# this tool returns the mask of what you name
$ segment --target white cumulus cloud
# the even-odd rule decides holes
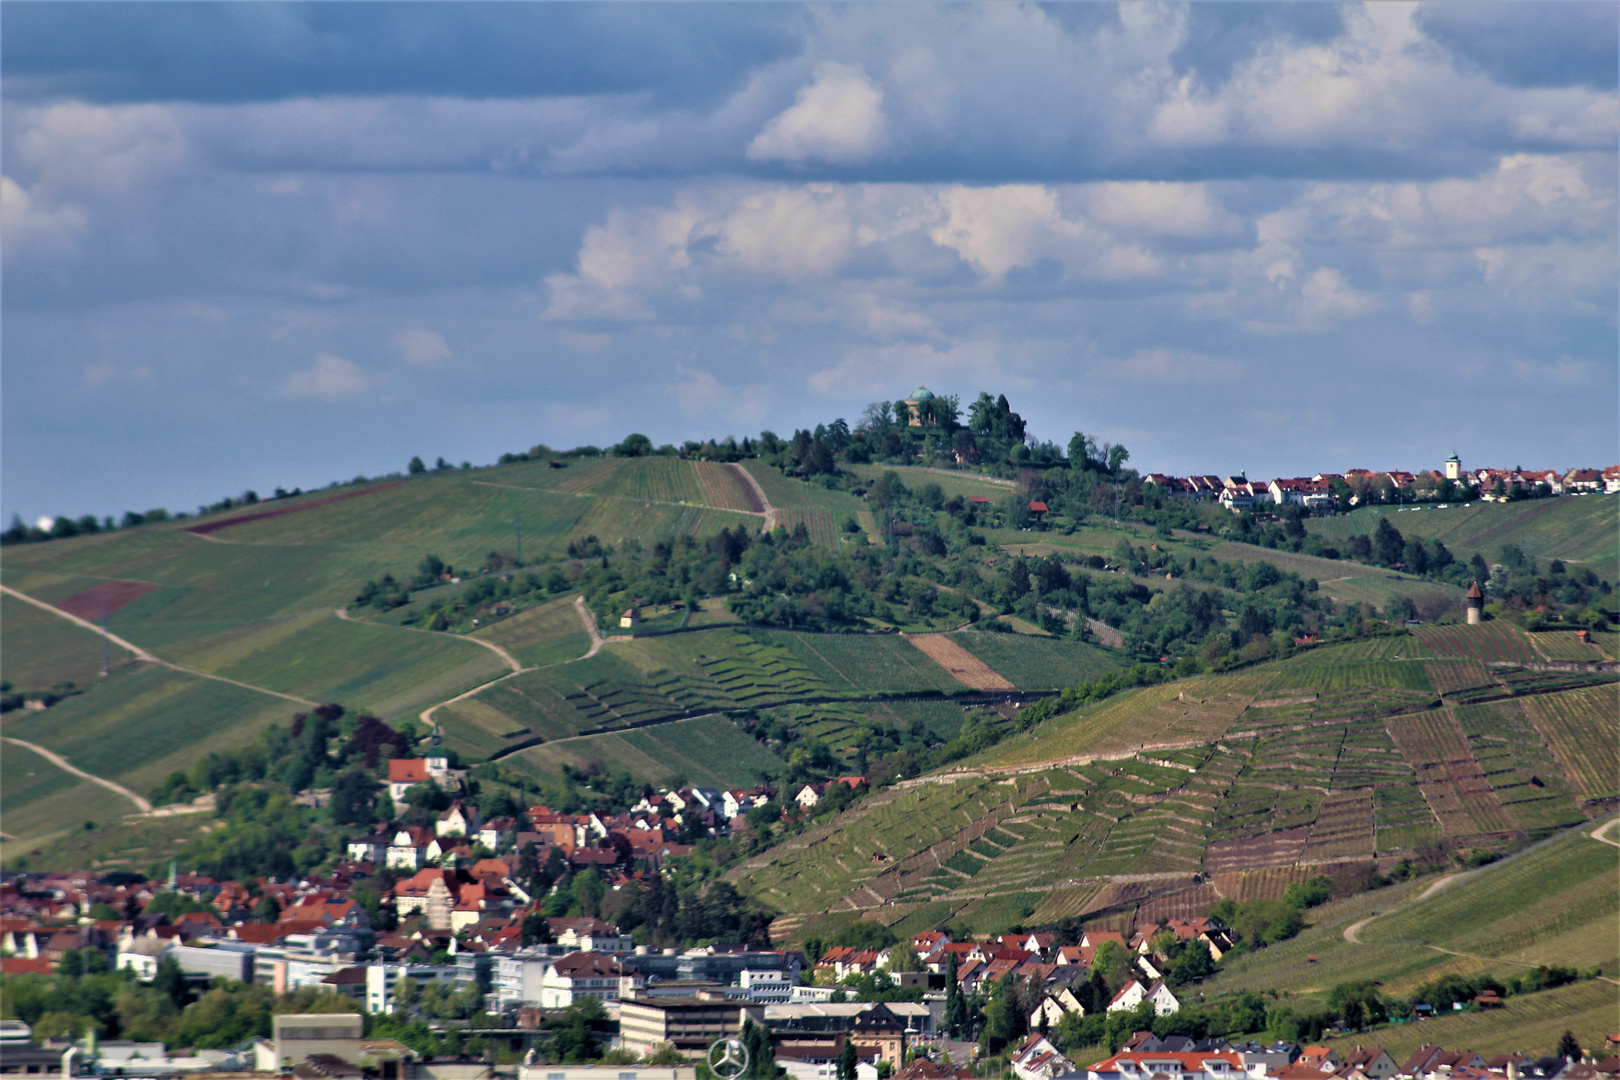
[[[454,354],[441,334],[431,330],[418,328],[403,330],[394,335],[391,342],[408,364],[421,367],[429,367],[451,358]]]
[[[799,91],[794,104],[768,122],[748,146],[745,153],[750,160],[814,161],[843,164],[868,160],[886,144],[889,130],[882,109],[884,91],[859,68],[829,60],[815,66],[815,81]]]
[[[367,388],[371,384],[364,373],[353,362],[330,353],[320,353],[310,368],[291,373],[282,385],[281,396],[286,398],[334,401],[353,396]]]

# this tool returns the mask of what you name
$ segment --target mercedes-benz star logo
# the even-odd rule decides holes
[[[711,1071],[721,1080],[734,1080],[745,1072],[749,1065],[749,1053],[747,1047],[737,1038],[726,1038],[714,1042],[708,1049],[707,1062]]]

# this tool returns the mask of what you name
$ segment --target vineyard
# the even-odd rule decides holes
[[[1620,752],[1615,735],[1616,718],[1620,716],[1620,686],[1610,684],[1525,699],[1522,704],[1531,722],[1546,741],[1578,794],[1584,798],[1614,795],[1620,788]]]
[[[1062,689],[1103,674],[1118,667],[1116,658],[1107,651],[1086,643],[1056,639],[969,631],[952,635],[951,639],[1021,689]]]
[[[1580,641],[1573,632],[1565,631],[1540,632],[1529,635],[1532,645],[1540,655],[1553,660],[1600,661],[1613,660],[1613,655],[1602,647],[1601,642],[1606,638],[1612,639],[1613,635],[1595,635],[1596,644],[1587,644]]]
[[[1504,701],[1484,705],[1459,707],[1453,710],[1470,750],[1517,828],[1530,833],[1572,825],[1582,820],[1572,791],[1559,764],[1526,715],[1522,702]]]
[[[1391,719],[1386,728],[1414,769],[1422,793],[1447,836],[1510,832],[1514,827],[1471,752],[1451,710],[1436,711]]]
[[[1526,635],[1510,624],[1498,620],[1475,626],[1459,625],[1429,626],[1418,628],[1414,632],[1434,656],[1502,662],[1531,662],[1540,658],[1532,648]]]
[[[819,507],[793,507],[779,510],[778,523],[781,527],[791,533],[801,525],[805,527],[812,542],[825,547],[834,547],[838,545],[840,532],[835,527],[832,511]]]
[[[713,508],[743,512],[755,512],[761,510],[753,493],[743,482],[732,467],[719,463],[695,461],[689,462],[702,493],[702,502]]]
[[[899,635],[838,635],[755,630],[753,636],[785,650],[826,684],[831,692],[881,692],[915,690],[959,690],[961,685],[928,657],[919,653]]]

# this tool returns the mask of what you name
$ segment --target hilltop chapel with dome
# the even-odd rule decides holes
[[[917,389],[912,396],[904,401],[909,411],[909,426],[925,426],[922,418],[929,410],[922,408],[924,404],[933,401],[935,395],[924,386]]]

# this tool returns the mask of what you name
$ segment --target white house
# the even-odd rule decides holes
[[[1055,1027],[1065,1015],[1085,1016],[1085,1010],[1083,1006],[1068,987],[1063,987],[1054,993],[1048,994],[1030,1015],[1029,1027],[1033,1030],[1040,1030],[1044,1023],[1047,1028]]]
[[[430,859],[430,848],[436,849],[436,837],[429,829],[419,826],[411,826],[397,831],[387,850],[386,865],[391,868],[415,871],[426,866]]]
[[[645,977],[638,974],[626,974],[612,957],[594,953],[577,952],[557,960],[544,972],[541,982],[541,1006],[548,1009],[563,1009],[588,996],[604,1002],[617,1001],[645,986]]]
[[[543,991],[543,976],[553,963],[550,959],[519,954],[504,954],[497,957],[492,975],[491,988],[498,1009],[502,1010],[541,1003]]]
[[[447,757],[428,757],[419,759],[389,759],[389,796],[396,802],[402,802],[410,788],[419,784],[432,783],[444,786],[450,775]]]
[[[795,801],[803,808],[809,808],[816,805],[827,790],[827,784],[818,782],[804,784],[795,797]]]
[[[1246,1075],[1241,1055],[1235,1051],[1197,1052],[1140,1051],[1121,1053],[1092,1065],[1087,1071],[1087,1080],[1146,1080],[1159,1074],[1173,1080],[1238,1080]]]
[[[1022,1080],[1052,1080],[1061,1075],[1075,1071],[1073,1066],[1044,1035],[1033,1033],[1016,1050],[1011,1061],[1013,1071]]]
[[[132,969],[139,980],[148,981],[156,977],[159,962],[174,948],[174,941],[168,939],[139,937],[120,943],[116,956],[116,970]]]
[[[346,847],[348,857],[352,860],[371,863],[376,863],[385,859],[393,837],[386,833],[357,838],[349,841]]]
[[[478,818],[477,812],[458,799],[453,802],[450,808],[440,814],[435,824],[435,834],[440,837],[452,836],[471,837],[477,832]]]
[[[1179,1011],[1180,1003],[1162,981],[1156,981],[1149,987],[1144,988],[1138,980],[1132,979],[1113,997],[1106,1011],[1111,1012],[1135,1009],[1143,1000],[1152,1000],[1156,1015],[1164,1016]]]

